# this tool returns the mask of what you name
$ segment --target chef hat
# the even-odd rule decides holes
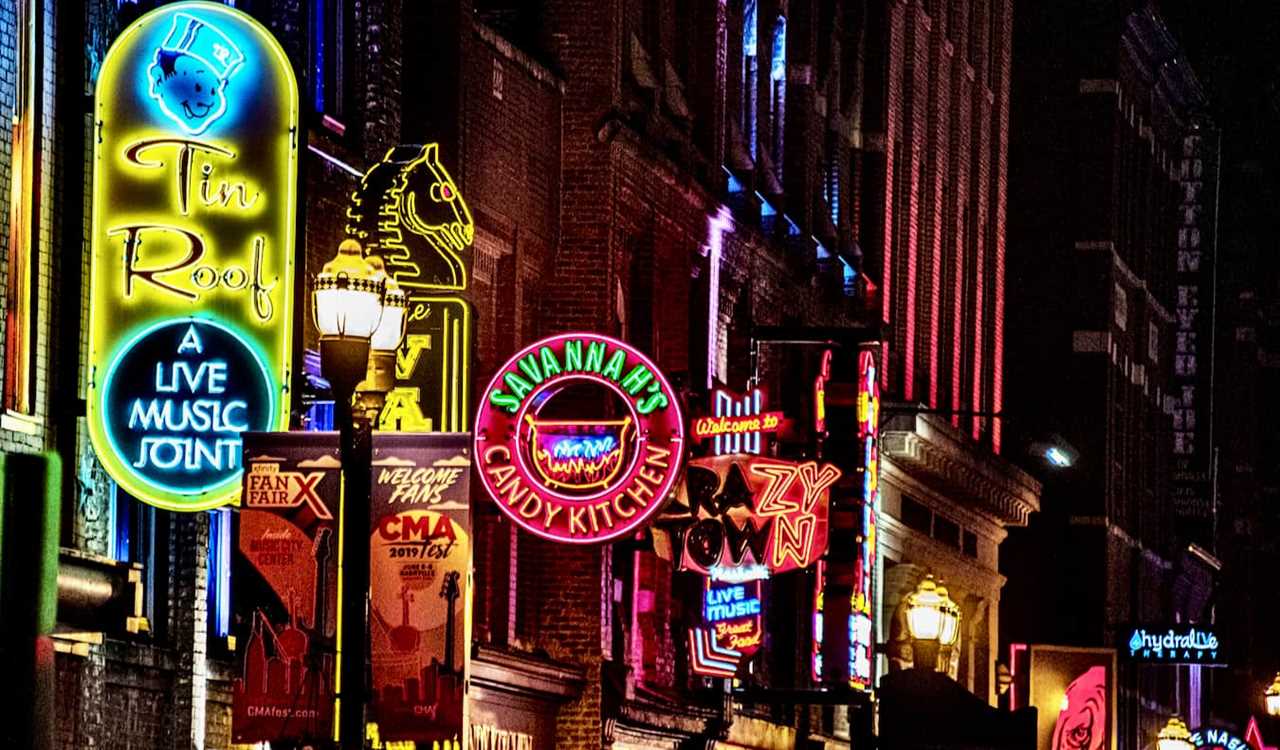
[[[184,13],[179,13],[174,16],[172,28],[161,46],[162,51],[185,53],[204,62],[219,79],[225,81],[245,59],[244,55],[232,41],[220,30],[191,15]]]

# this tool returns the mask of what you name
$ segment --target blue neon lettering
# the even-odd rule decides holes
[[[130,409],[129,428],[135,430],[163,430],[171,432],[194,432],[198,433],[217,432],[242,432],[249,429],[247,421],[247,402],[239,399],[227,401],[212,399],[200,399],[177,402],[172,399],[154,399],[146,400],[139,398],[134,401]],[[238,419],[232,416],[233,411],[239,412]]]
[[[151,468],[166,471],[182,470],[192,472],[238,468],[242,442],[239,438],[220,438],[213,441],[211,449],[209,441],[193,436],[180,437],[170,436],[147,436],[142,438],[138,456],[131,466],[140,469]]]
[[[170,363],[167,378],[165,364],[161,362],[156,364],[155,388],[159,393],[177,393],[184,384],[188,392],[196,393],[203,387],[210,393],[222,393],[226,390],[227,363],[218,359],[199,363],[193,373],[190,363],[183,361]]]
[[[191,350],[198,354],[203,353],[203,347],[202,342],[195,330],[195,326],[191,324],[188,328],[177,351],[181,354]]]
[[[616,447],[616,439],[612,436],[604,436],[601,437],[563,438],[556,443],[551,451],[556,458],[596,458],[609,453]]]
[[[244,413],[247,409],[247,405],[245,401],[241,400],[236,400],[228,403],[222,413],[223,424],[231,430],[238,432],[248,431],[249,427]],[[233,409],[239,409],[242,413],[241,421],[237,423],[232,423],[230,415]]]
[[[745,586],[739,585],[723,588],[714,588],[707,591],[705,596],[704,619],[710,623],[729,619],[759,615],[761,611],[761,601],[755,597],[748,598]]]

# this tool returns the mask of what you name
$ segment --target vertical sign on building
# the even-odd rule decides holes
[[[1182,152],[1178,167],[1181,192],[1178,214],[1173,371],[1173,392],[1168,399],[1173,422],[1173,454],[1172,494],[1179,532],[1185,540],[1211,545],[1213,508],[1211,426],[1213,314],[1213,224],[1216,220],[1211,201],[1216,178],[1210,146],[1218,141],[1203,128],[1194,129],[1182,139]]]
[[[272,35],[248,15],[220,4],[179,1],[146,14],[121,33],[104,58],[96,89],[90,325],[87,413],[92,444],[105,469],[122,488],[143,501],[172,510],[200,511],[234,501],[241,489],[243,432],[286,428],[288,419],[298,111],[298,92],[291,64]]]
[[[333,721],[338,589],[338,522],[340,467],[338,443],[334,433],[304,432],[277,432],[246,434],[239,550],[247,565],[235,566],[237,591],[252,592],[249,618],[238,623],[236,635],[243,655],[241,670],[233,682],[232,739],[238,743],[316,740],[330,735]]]
[[[851,605],[849,631],[850,655],[850,682],[855,689],[870,690],[874,685],[875,669],[874,654],[875,634],[874,621],[878,609],[875,605],[875,575],[878,562],[879,462],[879,369],[876,364],[875,349],[863,348],[858,356],[857,413],[858,432],[862,451],[862,513]]]
[[[377,427],[385,431],[430,432],[468,430],[471,342],[471,307],[460,295],[468,286],[466,254],[474,236],[474,224],[468,208],[450,174],[440,162],[438,144],[396,146],[364,175],[348,210],[347,234],[359,240],[368,252],[381,256],[389,273],[409,296],[406,332],[396,359],[396,386],[387,396]]]
[[[371,556],[370,643],[372,686],[369,718],[383,741],[412,741],[424,746],[457,747],[464,734],[465,670],[470,641],[469,582],[472,550],[469,517],[470,435],[465,433],[407,434],[388,433],[375,436],[371,517]]]
[[[875,599],[878,558],[879,470],[879,369],[877,365],[877,347],[864,347],[858,351],[856,392],[857,460],[861,470],[861,498],[856,537],[850,541],[858,546],[854,553],[852,586],[847,635],[849,647],[848,659],[849,683],[855,689],[871,691],[875,684],[875,618],[879,608]],[[820,562],[816,571],[814,596],[812,673],[815,680],[820,680],[823,674],[822,651],[826,581],[827,572],[825,562]],[[820,433],[825,430],[825,387],[830,378],[830,355],[829,351],[824,356],[820,373],[815,384],[815,393],[821,394],[815,425]]]

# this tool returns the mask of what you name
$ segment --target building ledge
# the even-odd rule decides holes
[[[940,417],[926,413],[887,419],[881,439],[881,453],[930,487],[1007,526],[1026,526],[1031,513],[1039,511],[1041,486],[1035,479],[1003,458],[970,442]]]
[[[673,749],[694,738],[713,739],[720,737],[725,729],[725,721],[730,712],[727,694],[722,703],[713,705],[704,700],[687,695],[680,696],[664,694],[639,686],[628,692],[626,685],[626,669],[606,666],[602,671],[606,745],[619,741],[649,745],[670,743]]]
[[[585,673],[581,668],[524,652],[477,644],[471,664],[470,682],[473,686],[489,691],[513,694],[548,702],[561,703],[574,699],[580,694],[585,684]]]

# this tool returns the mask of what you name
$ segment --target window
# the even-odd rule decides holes
[[[108,556],[124,562],[139,563],[142,567],[144,595],[143,615],[148,618],[153,634],[162,636],[167,620],[167,581],[169,558],[169,514],[134,499],[111,482],[110,512],[113,520],[115,533]]]
[[[956,522],[941,515],[934,516],[934,538],[950,547],[957,549],[961,549],[961,531],[960,526]]]
[[[16,28],[17,36],[15,90],[11,131],[11,147],[7,249],[7,275],[5,307],[3,406],[6,411],[29,415],[33,414],[34,361],[32,356],[36,309],[35,290],[37,279],[35,271],[39,232],[38,224],[40,183],[37,145],[40,138],[41,107],[38,86],[41,79],[39,45],[34,42],[41,30],[42,9],[39,0],[22,0],[16,4]]]
[[[975,533],[966,530],[963,534],[963,538],[962,553],[969,557],[976,558],[978,555],[978,550],[977,537]]]
[[[836,138],[828,138],[828,152],[824,167],[823,186],[823,196],[828,208],[832,226],[838,229],[840,225],[840,188],[839,147]]]
[[[348,52],[359,46],[351,33],[354,27],[348,0],[310,0],[311,85],[315,112],[323,116],[326,125],[342,134],[346,130],[341,121],[349,111],[350,97]]]
[[[786,17],[779,16],[774,27],[770,75],[770,106],[772,149],[771,154],[776,178],[781,183],[783,179],[783,166],[785,134],[785,107],[787,68],[786,57]]]
[[[904,525],[925,535],[930,535],[932,530],[932,512],[928,507],[904,494],[901,498],[901,520]]]
[[[746,140],[752,160],[758,159],[757,129],[758,107],[758,37],[757,0],[746,0],[743,13],[742,78],[742,133]]]

